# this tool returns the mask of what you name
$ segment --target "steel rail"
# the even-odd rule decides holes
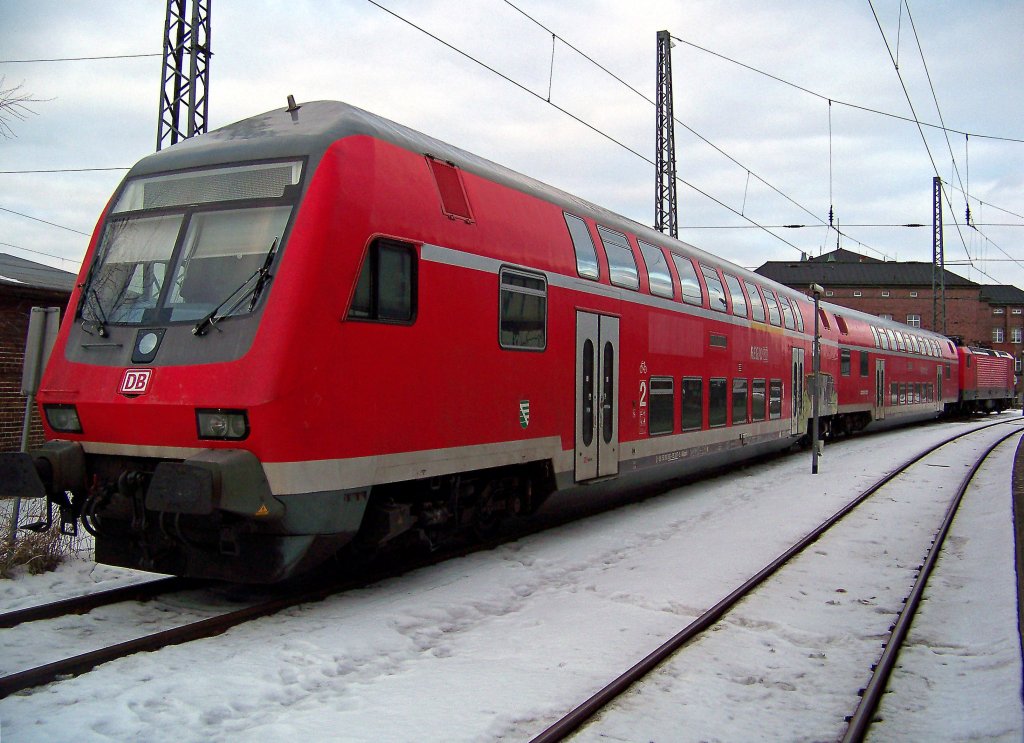
[[[200,585],[199,581],[175,577],[163,577],[152,581],[114,588],[11,611],[0,614],[0,629],[7,629],[22,623],[54,618],[74,614],[84,614],[98,607],[133,600],[145,601],[159,595],[189,589]]]
[[[919,453],[879,479],[837,512],[820,524],[771,563],[760,570],[699,617],[648,655],[531,740],[531,743],[553,743],[563,740],[576,731],[617,697],[697,636],[709,629],[742,599],[794,557],[816,541],[824,533],[882,487],[900,475],[907,469],[938,449],[958,439],[997,425],[1017,423],[1018,419],[987,424],[949,437]]]
[[[966,474],[953,497],[940,527],[902,610],[890,633],[881,657],[876,663],[872,677],[862,693],[860,702],[854,714],[849,718],[847,730],[842,739],[843,743],[858,743],[863,740],[874,719],[890,676],[922,599],[927,582],[937,562],[943,546],[964,495],[981,466],[997,447],[1019,432],[1013,431],[1000,438],[985,450]]]

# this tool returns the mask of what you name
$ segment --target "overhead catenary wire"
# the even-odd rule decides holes
[[[893,56],[893,52],[886,38],[872,0],[867,0],[890,58],[894,65],[896,73],[912,114],[932,167],[934,174],[938,177],[943,196],[950,207],[956,229],[965,253],[969,260],[973,260],[968,247],[955,212],[952,208],[952,202],[945,190],[945,185],[939,174],[939,170],[916,112],[906,84]],[[1000,246],[986,237],[986,242],[990,242],[1005,255],[1024,269],[1024,264],[1015,259]],[[974,269],[994,282],[998,283],[997,279],[972,263]],[[907,7],[908,13],[910,19],[909,4],[906,0],[902,0]],[[953,158],[953,166],[956,170],[955,158]],[[922,63],[925,63],[922,49]],[[934,86],[931,91],[935,96]],[[930,75],[928,75],[929,83],[931,85]],[[937,97],[935,105],[938,109]],[[952,157],[952,149],[950,145],[950,153]],[[927,64],[925,68],[927,73]]]
[[[404,23],[426,35],[469,60],[489,71],[523,91],[547,103],[557,110],[609,141],[653,166],[657,165],[652,159],[629,146],[573,113],[553,102],[546,100],[544,96],[537,93],[526,86],[471,55],[374,0],[366,1]],[[684,179],[677,177],[677,181],[738,216],[759,227],[756,221],[751,219],[717,198]],[[798,251],[802,252],[800,248],[786,239],[767,230],[763,230],[778,240]]]
[[[932,166],[932,171],[939,179],[940,187],[946,199],[947,205],[951,203],[945,192],[944,184],[939,173],[939,169],[924,133],[922,124],[916,112],[904,78],[897,66],[893,52],[886,37],[872,0],[867,0],[887,52],[894,66],[897,76],[911,112],[929,160]],[[956,228],[966,255],[971,258],[966,241],[960,228],[960,224],[954,213],[953,217]],[[975,270],[996,282],[996,279],[981,269],[974,266]]]
[[[5,212],[31,220],[45,224],[71,232],[87,237],[91,236],[88,233],[56,223],[7,208],[0,206],[0,211]]]

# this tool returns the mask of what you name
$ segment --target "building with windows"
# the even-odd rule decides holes
[[[757,273],[795,289],[807,292],[812,283],[824,288],[824,299],[836,304],[959,338],[967,345],[992,348],[1014,354],[1020,373],[1024,344],[1024,291],[1014,286],[978,284],[949,271],[944,271],[945,317],[939,312],[934,316],[933,268],[931,263],[883,261],[841,249],[812,258],[795,262],[771,261],[756,269]]]
[[[29,318],[33,306],[45,307],[60,306],[63,318],[76,278],[74,274],[13,256],[0,253],[0,451],[16,451],[20,448],[26,398],[21,392],[21,383]],[[42,440],[42,428],[35,414],[30,433],[30,443],[38,446]]]

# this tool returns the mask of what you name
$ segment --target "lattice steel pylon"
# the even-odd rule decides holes
[[[166,143],[172,145],[181,140],[207,131],[208,94],[210,50],[210,13],[212,0],[168,0],[163,42],[163,56],[158,131],[156,149],[160,150]]]
[[[678,227],[676,187],[676,163],[674,137],[674,122],[670,49],[672,45],[669,32],[666,30],[657,32],[656,99],[656,184],[655,207],[655,228],[678,238]]]
[[[933,180],[933,251],[932,284],[933,306],[932,330],[946,335],[945,277],[942,220],[942,192],[941,179],[936,176]]]

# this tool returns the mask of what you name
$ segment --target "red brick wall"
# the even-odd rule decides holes
[[[26,293],[16,292],[9,287],[1,287],[0,292],[0,451],[16,451],[20,449],[26,399],[21,393],[21,382],[25,345],[31,308],[35,306],[60,306],[64,317],[68,297],[67,293],[32,292]],[[33,412],[30,433],[30,446],[39,445],[43,440],[42,428],[37,413]]]

